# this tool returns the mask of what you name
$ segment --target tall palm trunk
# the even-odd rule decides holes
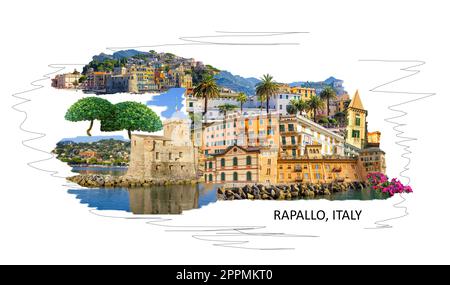
[[[327,117],[329,117],[330,109],[330,104],[329,106],[330,102],[330,98],[327,98]]]
[[[271,97],[267,96],[266,103],[266,112],[268,115],[269,111],[269,102],[270,98]]]
[[[205,94],[204,100],[205,100],[203,116],[206,124],[207,118],[207,108],[208,98]]]

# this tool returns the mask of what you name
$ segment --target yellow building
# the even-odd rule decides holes
[[[374,172],[378,172],[385,173],[386,169],[385,152],[377,147],[370,147],[360,151],[358,159],[358,164],[362,171],[362,177],[366,177],[368,173]]]
[[[370,147],[379,147],[380,143],[381,132],[377,131],[373,131],[375,132],[367,132],[367,146]]]
[[[152,66],[138,65],[132,65],[129,69],[130,74],[136,81],[138,91],[141,92],[157,91],[159,90],[155,80],[155,70]]]
[[[364,109],[358,90],[357,90],[354,96],[347,109],[347,119],[346,138],[346,142],[351,145],[359,149],[364,148],[366,141],[366,121],[367,111]]]
[[[321,154],[322,145],[306,145],[305,155],[296,159],[278,159],[278,183],[294,183],[298,182],[311,183],[315,183],[324,182],[329,183],[339,181],[348,181],[346,182],[363,180],[363,176],[361,175],[361,171],[358,167],[356,158],[337,156],[325,156]]]

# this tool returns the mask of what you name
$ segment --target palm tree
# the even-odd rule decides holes
[[[322,109],[324,106],[324,102],[320,97],[316,96],[312,96],[308,102],[309,108],[311,110],[313,110],[314,120],[315,123],[316,121],[316,114],[318,109]]]
[[[331,86],[326,86],[320,93],[319,95],[322,100],[326,100],[327,104],[327,117],[329,117],[330,109],[330,100],[336,98],[336,93],[333,88],[329,87]]]
[[[226,119],[227,112],[230,111],[231,111],[237,108],[237,106],[232,104],[226,103],[222,105],[220,105],[218,106],[219,110],[220,113],[225,115],[224,116]]]
[[[340,124],[338,125],[343,125],[345,121],[346,116],[345,112],[337,112],[334,116],[334,117],[337,121]]]
[[[245,93],[241,92],[240,92],[237,97],[236,99],[240,104],[241,114],[243,110],[243,105],[247,100],[247,95]]]
[[[293,99],[290,101],[290,105],[292,105],[295,110],[295,113],[300,113],[301,116],[304,110],[305,111],[309,109],[309,107],[308,102],[304,101],[301,99]]]
[[[218,97],[220,93],[219,88],[214,77],[211,75],[206,75],[202,80],[193,90],[193,95],[196,97],[205,99],[204,100],[204,109],[203,116],[205,117],[205,121],[206,121],[206,117],[208,100],[209,99]]]
[[[269,101],[271,97],[275,96],[278,92],[278,86],[276,82],[274,81],[272,76],[268,74],[264,74],[262,78],[259,79],[261,80],[256,86],[256,95],[260,98],[261,102],[266,99],[266,108],[267,114],[269,111]]]

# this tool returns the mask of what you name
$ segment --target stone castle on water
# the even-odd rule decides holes
[[[156,182],[190,180],[195,180],[197,176],[196,170],[197,168],[197,162],[196,151],[190,137],[191,122],[189,118],[180,111],[176,111],[171,118],[164,121],[163,126],[163,136],[136,135],[132,135],[130,165],[127,176],[131,178]]]

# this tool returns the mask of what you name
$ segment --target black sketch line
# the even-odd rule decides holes
[[[401,71],[408,72],[408,74],[381,84],[369,90],[376,93],[395,94],[417,95],[416,97],[399,103],[388,106],[388,110],[395,112],[398,115],[383,119],[387,122],[393,125],[392,129],[396,132],[395,136],[400,140],[394,142],[404,150],[401,156],[406,161],[402,171],[398,174],[406,180],[408,186],[411,180],[406,173],[410,169],[411,157],[412,152],[408,143],[409,142],[418,140],[417,138],[404,136],[405,132],[400,128],[408,125],[405,123],[399,123],[397,119],[407,116],[408,112],[403,109],[404,105],[422,100],[436,95],[436,93],[428,92],[402,91],[387,89],[393,83],[401,81],[419,74],[421,70],[417,68],[426,64],[426,62],[421,60],[404,60],[368,59],[362,59],[361,62],[394,63],[403,63],[407,66],[400,68]],[[399,195],[402,201],[393,204],[393,207],[399,209],[403,209],[404,211],[402,215],[377,221],[373,223],[377,226],[375,227],[365,228],[367,229],[382,229],[391,228],[393,227],[385,222],[403,218],[409,215],[407,206],[402,205],[406,200],[405,196],[401,193]]]

